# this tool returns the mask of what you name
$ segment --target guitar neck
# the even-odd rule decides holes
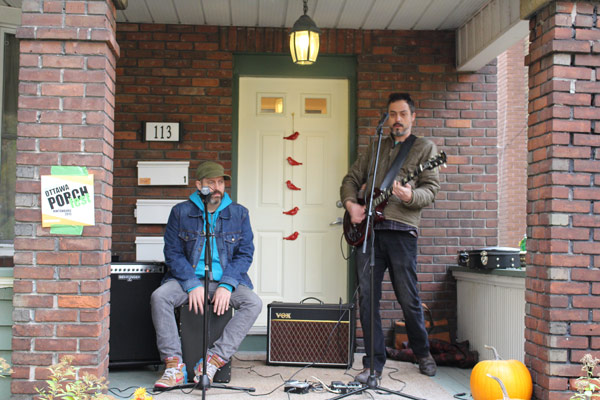
[[[391,195],[392,195],[393,185],[381,192],[379,196],[373,200],[373,205],[376,207],[388,200]],[[419,164],[419,167],[414,171],[407,176],[400,180],[400,184],[403,186],[416,177],[423,171],[423,166]]]

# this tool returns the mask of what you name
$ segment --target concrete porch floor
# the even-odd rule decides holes
[[[232,362],[231,381],[225,385],[257,389],[252,393],[214,388],[206,390],[206,398],[223,399],[248,399],[255,397],[270,399],[330,399],[339,395],[325,390],[318,391],[312,390],[305,394],[293,394],[284,392],[284,382],[291,379],[313,383],[319,385],[319,381],[330,386],[332,381],[351,382],[353,378],[361,369],[362,354],[356,353],[352,369],[315,367],[307,368],[292,366],[266,365],[266,352],[238,352]],[[414,397],[431,400],[470,399],[469,379],[471,370],[448,367],[438,367],[438,374],[433,379],[420,374],[416,364],[391,360],[387,361],[380,386]],[[155,400],[177,400],[202,398],[202,391],[189,388],[155,393],[152,385],[162,375],[163,367],[146,366],[133,369],[112,369],[109,373],[109,394],[118,399],[131,399],[134,391],[139,387],[144,387]],[[405,397],[372,390],[368,390],[359,394],[347,397],[353,399],[384,399]]]

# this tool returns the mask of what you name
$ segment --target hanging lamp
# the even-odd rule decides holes
[[[311,65],[316,61],[319,50],[319,43],[321,31],[316,25],[314,21],[306,14],[308,10],[307,0],[303,0],[303,9],[304,13],[294,24],[290,33],[290,50],[293,62],[299,65]]]

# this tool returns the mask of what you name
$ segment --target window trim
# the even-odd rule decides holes
[[[4,37],[6,33],[8,33],[16,35],[16,27],[8,26],[4,23],[0,23],[0,76],[4,76],[4,56],[5,52]],[[14,257],[14,243],[0,243],[0,256],[5,257]],[[2,121],[3,111],[3,95],[4,83],[3,79],[0,79],[0,121]],[[0,122],[0,141],[2,137],[2,125]],[[3,156],[0,153],[0,163]]]
[[[12,243],[0,243],[0,257],[13,257],[14,255],[14,244]]]
[[[4,56],[5,52],[4,37],[7,32],[11,34],[16,35],[16,29],[4,26],[0,23],[0,71],[1,75],[0,76],[4,76]],[[2,120],[3,104],[3,95],[4,83],[3,79],[0,79],[0,121]],[[2,136],[2,125],[0,122],[0,139]]]

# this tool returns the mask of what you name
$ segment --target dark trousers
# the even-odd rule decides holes
[[[385,339],[382,327],[380,308],[380,302],[382,294],[382,283],[386,269],[389,271],[391,281],[396,297],[402,308],[410,346],[417,358],[426,357],[429,353],[429,346],[427,333],[425,328],[422,308],[417,286],[418,282],[416,270],[417,246],[417,238],[406,231],[379,230],[375,232],[375,241],[374,292],[375,312],[372,319],[370,313],[370,241],[367,245],[367,254],[362,254],[362,247],[359,248],[356,256],[358,281],[360,289],[359,303],[360,309],[360,317],[365,343],[366,355],[363,359],[363,367],[370,367],[370,359],[374,356],[374,367],[375,371],[381,371],[386,361]],[[372,320],[374,324],[374,338],[370,337],[370,326]],[[374,343],[374,354],[371,354],[371,339]]]

